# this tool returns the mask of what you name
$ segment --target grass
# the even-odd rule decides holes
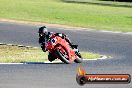
[[[21,20],[37,22],[46,22],[52,24],[61,24],[73,26],[77,26],[81,27],[90,28],[98,30],[118,31],[127,32],[132,32],[132,12],[131,8],[123,7],[104,6],[102,5],[83,4],[77,3],[67,3],[63,1],[65,0],[0,0],[0,18],[13,19],[17,20]],[[132,3],[129,4],[132,5]]]
[[[43,53],[40,49],[29,48],[21,47],[14,46],[0,45],[0,63],[10,63],[11,62],[12,63],[17,62],[15,63],[20,62],[33,62],[31,61],[36,62],[44,62],[44,61],[48,59],[46,59],[47,57],[47,53]]]
[[[86,59],[96,59],[101,57],[101,55],[100,54],[96,54],[91,52],[80,52],[83,58]]]
[[[102,5],[107,6],[120,7],[127,7],[131,8],[132,7],[132,3],[128,2],[121,2],[108,0],[63,0],[63,1],[71,3],[76,3],[89,4],[93,4],[100,5],[104,6]]]
[[[48,54],[43,52],[40,48],[32,48],[20,47],[16,46],[4,45],[0,45],[0,63],[12,63],[27,62],[41,62],[48,61],[47,56]],[[98,54],[91,53],[85,52],[81,52],[81,53],[83,57],[84,58],[91,59],[95,59],[100,57],[100,55]]]

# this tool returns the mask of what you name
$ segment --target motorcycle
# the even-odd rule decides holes
[[[72,48],[66,40],[60,37],[56,36],[52,36],[52,38],[48,41],[46,45],[46,50],[47,48],[48,52],[52,53],[55,57],[56,58],[60,59],[61,61],[67,64],[74,63],[72,62],[81,63],[82,61],[82,57],[78,49],[77,50],[77,46],[73,48]]]

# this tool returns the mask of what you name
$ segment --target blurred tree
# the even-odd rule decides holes
[[[102,0],[105,1],[115,1],[126,2],[132,2],[132,0]]]

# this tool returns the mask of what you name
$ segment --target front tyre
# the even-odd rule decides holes
[[[67,64],[70,64],[71,63],[68,59],[67,57],[69,56],[65,57],[67,56],[61,52],[57,47],[55,50],[55,51],[57,55],[61,61]]]

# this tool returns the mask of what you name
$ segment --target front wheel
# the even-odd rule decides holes
[[[72,63],[69,61],[67,52],[65,50],[65,53],[63,53],[57,48],[56,47],[55,51],[57,55],[61,61],[67,64],[68,64]]]

